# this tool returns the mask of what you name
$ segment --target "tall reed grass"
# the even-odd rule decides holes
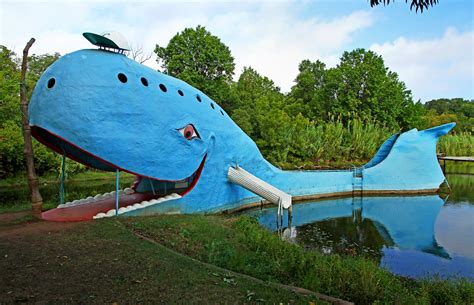
[[[296,164],[307,162],[315,164],[320,163],[337,162],[359,162],[368,161],[376,152],[382,143],[392,134],[396,131],[369,121],[364,121],[357,119],[353,119],[344,124],[339,120],[334,120],[330,122],[317,123],[310,123],[301,128],[294,127],[289,129],[286,133],[281,133],[285,139],[282,139],[283,146],[292,147],[283,150],[283,153],[276,154],[265,146],[262,150],[263,154],[271,161],[275,162],[281,165],[287,163]]]
[[[474,136],[469,132],[462,132],[455,134],[450,134],[441,138],[438,144],[438,152],[450,156],[474,156]]]
[[[281,132],[276,131],[279,135],[278,144],[274,143],[270,145],[267,139],[257,141],[265,157],[282,167],[289,168],[296,166],[311,167],[317,165],[336,165],[363,164],[372,158],[385,140],[398,131],[384,126],[372,121],[365,121],[358,119],[352,119],[344,124],[340,119],[335,119],[329,122],[315,123],[306,121],[306,124],[298,123],[283,127]],[[441,137],[438,146],[438,153],[443,153],[452,156],[474,156],[474,136],[469,132],[451,134]],[[271,141],[276,142],[275,137]]]

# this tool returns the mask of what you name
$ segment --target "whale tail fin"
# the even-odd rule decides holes
[[[389,191],[408,190],[436,190],[445,179],[444,175],[437,160],[436,149],[436,145],[440,137],[448,133],[455,125],[455,123],[449,123],[421,131],[413,129],[403,133],[395,134],[383,143],[381,147],[374,157],[363,167],[364,175],[364,190],[385,190]]]
[[[421,131],[420,132],[431,135],[434,137],[438,138],[450,132],[456,125],[456,123],[454,122],[450,122],[452,123],[449,123],[437,126]]]

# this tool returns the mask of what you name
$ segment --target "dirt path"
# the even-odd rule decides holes
[[[66,230],[82,224],[86,224],[88,222],[51,222],[32,219],[28,217],[32,214],[28,211],[21,211],[23,212],[6,213],[0,214],[0,234],[0,238],[7,238],[25,236],[38,234],[39,235]],[[25,222],[21,220],[25,218]]]
[[[315,297],[299,295],[287,290],[242,276],[228,273],[211,265],[205,266],[188,257],[178,255],[163,246],[155,245],[136,236],[116,220],[115,219],[75,223],[61,223],[38,221],[0,226],[0,303],[25,303],[112,304],[163,303],[168,304],[183,303],[212,304],[261,303],[308,304],[309,301],[318,302]],[[14,217],[2,215],[3,219],[17,220],[28,215],[18,214]]]
[[[19,218],[30,215],[32,213],[29,211],[23,211],[19,212],[5,213],[0,214],[0,223],[4,223],[13,221]]]

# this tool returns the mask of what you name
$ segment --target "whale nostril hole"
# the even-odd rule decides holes
[[[180,96],[184,96],[184,95],[183,91],[179,90],[178,89],[178,93]]]
[[[214,110],[215,108],[215,107],[213,103],[210,103],[210,105]]]
[[[161,84],[160,83],[159,87],[163,92],[167,92],[167,89],[165,85]]]
[[[55,83],[55,80],[56,79],[52,78],[48,80],[47,87],[50,88],[54,87]]]
[[[200,96],[198,95],[196,95],[196,99],[200,102],[202,101]]]
[[[224,116],[224,114],[222,110],[220,110],[221,115]]]
[[[118,78],[122,83],[126,83],[127,82],[127,78],[125,74],[121,73],[119,73],[117,77],[118,77]]]
[[[146,78],[142,77],[141,80],[142,84],[147,87],[148,86],[148,82]]]

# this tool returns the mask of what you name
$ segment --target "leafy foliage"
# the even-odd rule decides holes
[[[474,100],[465,100],[461,98],[455,98],[453,99],[437,99],[426,102],[424,106],[427,111],[425,118],[429,127],[455,121],[457,124],[456,131],[474,132]]]
[[[158,58],[157,60],[161,65],[165,73],[174,76],[183,80],[202,91],[216,101],[220,103],[223,108],[227,110],[226,104],[229,99],[229,86],[232,81],[232,77],[235,66],[234,60],[228,47],[222,43],[218,37],[214,36],[202,26],[198,26],[194,29],[188,28],[177,34],[171,39],[166,47],[156,45],[155,52]]]
[[[422,13],[424,9],[428,9],[431,6],[438,4],[439,0],[411,0],[410,9],[412,10],[414,7],[417,13],[419,9]],[[384,3],[382,4],[387,5],[389,4],[391,0],[370,0],[370,3],[372,7]],[[406,3],[408,3],[408,0],[405,0]]]
[[[413,110],[413,103],[410,91],[406,89],[405,84],[398,79],[398,75],[386,68],[382,58],[373,52],[362,49],[357,49],[351,52],[343,52],[340,63],[334,68],[325,70],[325,65],[318,61],[312,63],[306,59],[299,66],[299,73],[296,79],[296,84],[292,89],[291,93],[293,108],[302,109],[307,117],[312,120],[321,120],[328,121],[330,117],[335,115],[345,121],[354,117],[366,120],[373,120],[385,125],[395,128],[402,127],[412,127],[406,119]]]
[[[20,69],[20,63],[15,53],[9,50],[4,46],[0,46],[0,76],[3,80],[0,84],[0,177],[11,176],[25,170],[26,166],[23,150],[24,150],[24,142],[21,129],[21,113],[19,105]],[[59,56],[59,54],[50,55],[50,54],[37,55],[33,54],[28,58],[28,71],[26,81],[28,98],[30,97],[37,81],[50,64],[52,64]],[[40,174],[52,170],[57,170],[60,166],[61,161],[59,156],[55,154],[44,146],[33,140],[33,145],[36,169]],[[67,165],[69,172],[80,171],[86,168],[69,159]]]

